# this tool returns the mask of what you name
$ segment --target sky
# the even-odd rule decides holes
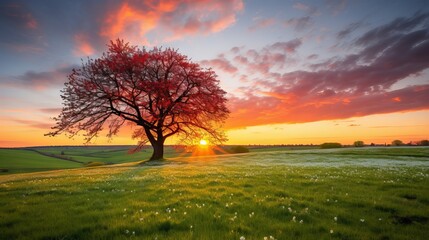
[[[168,0],[112,1],[90,0],[60,1],[56,0],[34,1],[3,1],[0,6],[0,147],[55,145],[81,145],[84,139],[80,137],[70,139],[65,136],[49,137],[44,136],[55,123],[52,117],[58,116],[62,106],[60,94],[69,73],[87,59],[100,57],[110,40],[119,38],[138,46],[149,48],[158,46],[175,48],[203,67],[212,68],[217,74],[222,88],[228,92],[228,104],[231,114],[224,127],[230,140],[226,144],[317,144],[325,142],[339,142],[348,145],[359,139],[367,143],[389,143],[396,138],[405,142],[429,139],[429,5],[426,0],[416,1],[373,0],[365,1],[329,0],[312,1],[272,0]],[[135,144],[128,131],[124,129],[114,140],[100,136],[92,144]]]

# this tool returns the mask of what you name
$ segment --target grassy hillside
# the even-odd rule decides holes
[[[412,148],[405,153],[387,148],[375,158],[368,154],[369,149],[360,149],[352,152],[320,150],[256,152],[245,154],[184,158],[173,158],[168,161],[155,164],[138,165],[134,163],[36,173],[0,175],[0,231],[4,239],[209,239],[266,239],[312,239],[425,239],[429,233],[429,156],[417,156],[413,151],[427,153],[428,148]]]
[[[78,163],[54,158],[42,155],[35,152],[21,149],[17,150],[11,149],[0,149],[0,168],[9,170],[7,173],[29,172],[38,171],[43,171],[59,169],[74,168],[81,167],[82,165]]]
[[[6,174],[26,172],[32,172],[82,167],[86,166],[77,162],[85,163],[92,162],[100,162],[108,164],[113,164],[129,162],[141,161],[149,159],[153,151],[149,148],[135,154],[131,154],[128,152],[131,146],[126,146],[112,147],[108,146],[106,147],[40,147],[21,149],[0,149],[0,169],[7,169],[7,172],[1,172],[0,174]],[[171,147],[166,147],[165,152],[165,157],[177,157],[180,153]],[[68,162],[67,159],[73,160]]]
[[[134,147],[132,146],[105,146],[101,147],[48,147],[34,148],[43,153],[48,153],[66,156],[79,161],[86,162],[94,161],[108,163],[122,163],[136,161],[140,161],[149,159],[152,153],[152,148],[149,146],[139,152],[132,154],[128,151]],[[166,158],[178,156],[180,154],[173,148],[168,145],[165,149],[165,156]]]

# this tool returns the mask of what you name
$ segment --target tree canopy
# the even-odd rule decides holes
[[[133,139],[139,139],[139,147],[150,142],[154,149],[151,160],[163,158],[163,148],[165,140],[174,135],[182,139],[199,139],[203,137],[208,139],[213,143],[220,143],[226,139],[220,127],[230,113],[226,106],[226,92],[221,89],[215,72],[210,69],[204,69],[174,49],[168,48],[164,49],[156,47],[150,50],[133,46],[119,39],[109,43],[108,50],[99,58],[86,60],[79,69],[74,69],[69,76],[61,95],[63,102],[63,109],[59,116],[55,118],[56,124],[48,135],[53,136],[66,132],[72,137],[83,130],[85,137],[85,141],[89,142],[106,128],[107,137],[113,137],[126,122],[134,126]]]

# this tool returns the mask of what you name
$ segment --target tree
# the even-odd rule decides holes
[[[182,139],[203,138],[209,139],[213,143],[220,143],[226,140],[225,136],[220,128],[230,113],[226,106],[226,92],[219,87],[219,81],[215,72],[210,69],[204,69],[181,54],[177,50],[156,48],[149,50],[130,45],[119,39],[109,43],[107,52],[97,59],[89,59],[82,63],[81,69],[74,69],[69,76],[61,95],[63,102],[62,112],[55,118],[56,124],[47,135],[52,136],[65,133],[72,137],[79,133],[84,131],[85,141],[89,142],[107,127],[106,136],[112,138],[125,123],[129,123],[134,127],[133,139],[140,139],[135,151],[139,150],[149,141],[154,150],[150,160],[163,159],[165,139],[175,135]]]
[[[247,147],[243,146],[232,146],[231,148],[230,146],[229,152],[232,153],[248,153],[249,151],[249,149]]]
[[[326,142],[328,143],[324,143],[319,146],[323,149],[334,148],[340,148],[342,147],[341,143],[333,142]]]
[[[364,147],[364,142],[362,141],[355,141],[354,144],[355,147]]]
[[[402,141],[400,140],[396,140],[392,141],[391,145],[394,146],[400,146],[404,145]]]
[[[421,146],[429,146],[429,140],[421,140],[420,143]]]

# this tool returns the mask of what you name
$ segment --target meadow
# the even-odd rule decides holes
[[[120,150],[115,151],[107,149],[94,151],[89,149],[84,152],[65,150],[65,154],[77,160],[111,161],[117,164],[94,167],[83,167],[79,165],[56,166],[70,169],[23,173],[16,164],[9,174],[0,176],[0,239],[242,239],[427,239],[429,232],[429,148],[424,147],[382,148],[306,149],[300,150],[278,149],[262,149],[248,153],[193,157],[180,157],[171,152],[167,160],[149,163],[138,161],[147,158],[147,152],[129,156]],[[22,151],[0,150],[0,168],[5,168],[5,154],[11,159]],[[48,160],[40,158],[44,164],[40,169],[49,166]]]

